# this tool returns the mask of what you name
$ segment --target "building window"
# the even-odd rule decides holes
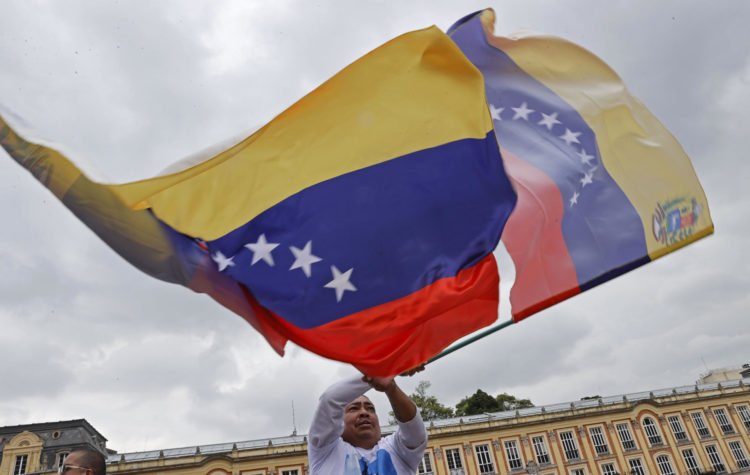
[[[546,446],[545,441],[543,436],[537,436],[532,438],[532,443],[534,450],[536,458],[537,463],[541,465],[550,463],[550,459],[548,451]]]
[[[728,418],[726,412],[723,408],[719,408],[714,410],[715,417],[722,431],[726,435],[732,434],[735,432],[734,428],[732,424]]]
[[[715,446],[713,445],[709,445],[704,448],[712,465],[715,472],[720,473],[725,473],[726,469],[721,459]]]
[[[460,449],[454,448],[456,449],[447,449],[445,452],[447,462],[450,475],[464,475],[462,460],[461,461]]]
[[[747,406],[737,406],[737,413],[742,421],[742,423],[745,427],[745,431],[750,432],[750,410],[748,410]]]
[[[585,473],[585,469],[581,468],[576,468],[578,469],[573,469],[570,471],[570,475],[586,475]]]
[[[701,412],[691,412],[691,418],[698,434],[702,438],[708,438],[712,436],[706,424]]]
[[[298,470],[296,469],[292,469],[290,470],[282,470],[281,474],[284,475],[298,475]]]
[[[475,450],[477,458],[479,470],[480,474],[493,473],[495,472],[494,466],[490,452],[488,444],[484,444],[475,446]]]
[[[636,449],[636,445],[629,428],[629,426],[626,422],[621,424],[617,424],[616,428],[623,448],[625,450],[632,450]]]
[[[652,446],[657,445],[661,445],[663,444],[661,436],[658,430],[654,421],[651,417],[645,417],[642,423],[648,438],[649,442]]]
[[[728,444],[738,467],[742,469],[746,468],[750,468],[750,464],[747,459],[744,451],[739,441],[733,441]]]
[[[28,460],[28,456],[27,453],[22,455],[18,455],[15,459],[15,463],[13,475],[21,475],[26,473],[27,464]]]
[[[661,475],[675,475],[672,465],[667,455],[660,455],[656,457],[657,465],[659,469]]]
[[[56,459],[56,463],[55,467],[58,467],[62,465],[66,457],[68,456],[69,452],[62,452],[57,454]]]
[[[428,452],[425,452],[423,457],[418,467],[417,474],[420,475],[433,475],[433,470],[431,464],[430,456]]]
[[[682,452],[683,459],[690,475],[699,475],[701,471],[699,466],[696,460],[692,449],[684,449],[680,452]]]
[[[565,454],[567,460],[578,460],[580,457],[578,449],[575,442],[574,437],[572,432],[569,431],[560,433],[560,436]]]
[[[604,455],[609,454],[609,449],[607,444],[601,427],[593,427],[589,429],[590,435],[597,455]]]
[[[628,461],[630,469],[630,474],[635,475],[646,475],[640,458],[635,458],[633,459],[629,459]]]
[[[737,406],[736,409],[744,425],[747,432],[750,432],[750,411],[747,406]]]
[[[619,472],[616,471],[613,463],[606,463],[601,465],[602,475],[619,475]]]
[[[518,469],[523,468],[523,464],[519,455],[515,439],[510,441],[505,441],[504,444],[505,449],[509,467],[511,469]]]
[[[674,415],[668,417],[669,425],[677,442],[682,442],[688,440],[688,438],[682,423],[680,416]]]

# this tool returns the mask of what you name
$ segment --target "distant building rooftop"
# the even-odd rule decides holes
[[[750,377],[750,364],[743,364],[741,368],[720,368],[709,370],[705,373],[700,375],[697,383],[708,383],[726,381],[737,380],[737,379]]]

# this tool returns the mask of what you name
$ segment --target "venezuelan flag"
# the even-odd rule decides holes
[[[447,36],[434,27],[400,36],[354,62],[248,138],[204,162],[173,174],[121,185],[101,185],[88,180],[64,157],[55,151],[26,142],[5,124],[0,122],[0,142],[19,163],[28,168],[96,232],[127,259],[151,275],[205,292],[244,317],[281,353],[287,339],[325,357],[352,363],[370,375],[392,375],[424,362],[458,338],[496,321],[500,280],[492,253],[517,199],[504,170],[486,101],[482,76]]]
[[[512,313],[515,322],[714,232],[706,198],[689,159],[675,138],[638,100],[631,96],[619,77],[604,62],[586,50],[561,38],[528,34],[506,38],[493,36],[494,12],[486,9],[461,19],[447,32],[484,77],[487,98],[507,171],[518,194],[518,202],[504,232],[503,241],[516,266],[516,280],[511,292]]]

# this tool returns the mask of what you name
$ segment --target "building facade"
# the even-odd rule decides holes
[[[56,473],[57,467],[67,454],[75,450],[83,448],[94,449],[106,454],[106,439],[84,419],[13,426],[0,427],[0,475],[7,475],[33,473]]]
[[[664,475],[750,472],[750,380],[736,380],[616,396],[503,412],[428,422],[429,442],[418,475],[522,474],[539,475]],[[278,438],[109,455],[107,473],[122,474],[221,475],[305,475],[309,474],[305,436]],[[2,475],[17,475],[12,471],[6,471],[4,454]],[[396,428],[383,427],[384,434]]]

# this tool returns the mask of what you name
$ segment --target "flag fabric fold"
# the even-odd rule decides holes
[[[380,376],[398,373],[424,362],[457,339],[497,320],[499,277],[493,253],[517,198],[504,170],[484,92],[483,77],[447,36],[434,27],[399,36],[354,62],[249,137],[204,162],[172,174],[121,185],[102,185],[87,179],[68,159],[51,149],[24,141],[6,124],[0,121],[0,142],[10,155],[35,175],[83,221],[122,256],[148,274],[208,294],[249,321],[281,353],[287,339],[325,357],[352,363],[368,374]]]
[[[511,291],[512,314],[515,322],[714,232],[706,197],[684,150],[667,129],[630,93],[616,74],[604,62],[581,47],[560,38],[530,34],[509,38],[493,36],[495,13],[490,9],[463,17],[447,33],[484,76],[487,99],[507,171],[518,194],[518,203],[506,226],[502,239],[516,267],[516,280]]]

